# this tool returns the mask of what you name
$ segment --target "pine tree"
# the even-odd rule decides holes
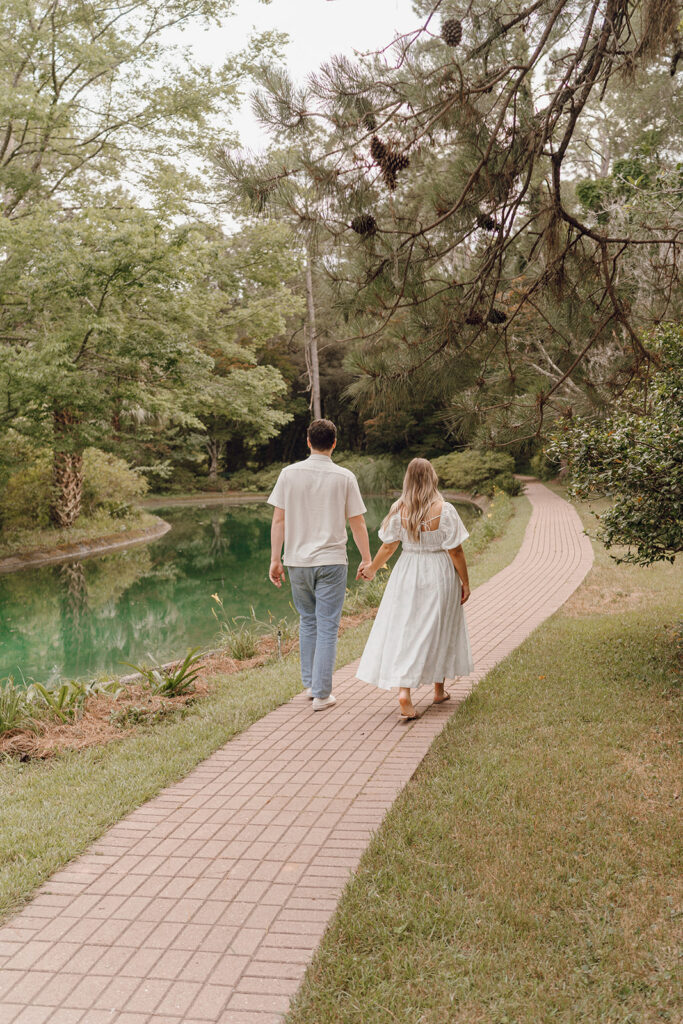
[[[504,13],[484,0],[440,4],[441,28],[432,20],[433,3],[422,0],[415,7],[426,16],[421,28],[398,38],[390,54],[330,61],[300,89],[282,72],[263,72],[255,108],[264,126],[288,145],[279,161],[250,168],[247,187],[273,204],[295,184],[315,197],[317,223],[335,242],[335,262],[327,269],[337,282],[337,306],[350,334],[364,339],[355,353],[355,397],[370,410],[398,410],[419,391],[442,405],[446,428],[461,435],[506,442],[535,436],[553,419],[614,402],[627,380],[653,357],[642,339],[643,325],[680,313],[679,265],[681,189],[675,145],[649,152],[650,176],[623,174],[623,190],[611,192],[609,212],[582,202],[577,192],[585,146],[600,105],[646,81],[654,82],[661,100],[650,113],[662,133],[672,133],[681,100],[669,64],[679,45],[677,3],[625,0],[562,1],[512,4]],[[632,139],[634,151],[645,143],[643,134]]]

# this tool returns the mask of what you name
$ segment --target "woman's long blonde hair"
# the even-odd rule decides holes
[[[393,514],[399,513],[410,537],[414,540],[419,540],[422,525],[428,518],[431,507],[436,500],[444,500],[438,489],[438,476],[430,462],[423,458],[415,458],[408,464],[403,483],[403,490],[401,496],[391,507],[382,525],[386,525]]]

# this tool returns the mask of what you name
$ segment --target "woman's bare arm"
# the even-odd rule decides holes
[[[468,599],[470,595],[470,590],[467,565],[462,545],[460,545],[447,551],[453,563],[455,570],[460,578],[462,586],[461,604],[464,604]]]
[[[377,570],[383,567],[391,557],[397,549],[399,545],[399,541],[389,544],[383,543],[376,554],[370,565],[362,571],[362,577],[367,580],[372,580],[376,574]]]

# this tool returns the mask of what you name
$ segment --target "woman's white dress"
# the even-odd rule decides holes
[[[401,521],[400,513],[395,513],[384,528],[379,530],[379,539],[388,544],[401,540],[402,552],[391,574],[356,674],[359,679],[384,689],[421,686],[472,673],[473,667],[469,639],[461,598],[461,581],[447,552],[461,544],[469,535],[456,510],[450,503],[444,501],[438,528],[421,532],[419,542],[410,538]]]

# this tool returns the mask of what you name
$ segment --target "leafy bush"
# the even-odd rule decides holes
[[[366,494],[382,494],[392,490],[401,488],[406,465],[406,459],[391,455],[364,455],[345,452],[335,452],[333,456],[334,462],[356,474],[361,490]],[[233,489],[251,492],[271,492],[280,473],[287,463],[275,463],[261,470],[241,469],[229,477],[229,485]]]
[[[35,463],[12,474],[5,483],[0,496],[0,526],[10,531],[18,529],[33,528],[41,529],[50,526],[49,509],[52,501],[53,491],[51,466],[49,456],[41,456]]]
[[[519,494],[522,486],[513,476],[515,466],[513,457],[507,453],[470,449],[435,458],[432,463],[442,484],[447,488],[474,494],[483,494],[491,497],[496,489],[502,490],[511,495]]]
[[[84,476],[83,497],[83,512],[87,515],[91,514],[98,508],[103,508],[116,518],[121,518],[127,515],[134,500],[144,495],[148,489],[147,481],[123,460],[113,455],[90,447],[84,452],[83,463]]]
[[[288,463],[275,463],[261,470],[243,469],[229,476],[229,484],[231,489],[252,492],[270,492],[273,488],[281,471]]]
[[[577,419],[567,422],[549,450],[552,458],[567,460],[571,494],[581,498],[608,496],[613,500],[611,508],[599,516],[600,527],[598,535],[608,549],[616,545],[627,546],[628,552],[615,560],[645,565],[662,560],[674,561],[675,555],[683,549],[683,458],[682,454],[683,392],[683,328],[679,324],[660,327],[650,341],[655,358],[621,398],[622,409],[599,422]]]
[[[120,458],[90,447],[84,452],[83,465],[84,476],[82,512],[86,515],[92,515],[100,508],[115,518],[123,518],[130,514],[132,502],[146,493],[148,486],[146,480]],[[44,529],[50,526],[49,511],[53,496],[51,457],[49,453],[38,454],[34,463],[13,473],[6,482],[0,495],[0,526],[9,531],[23,529]]]
[[[365,494],[384,494],[392,490],[401,489],[407,463],[405,459],[395,455],[364,455],[339,452],[334,454],[334,461],[354,473],[357,478],[361,491]]]
[[[557,460],[549,458],[546,451],[542,450],[533,455],[530,460],[530,466],[532,474],[542,481],[554,479],[560,473],[560,464]]]

